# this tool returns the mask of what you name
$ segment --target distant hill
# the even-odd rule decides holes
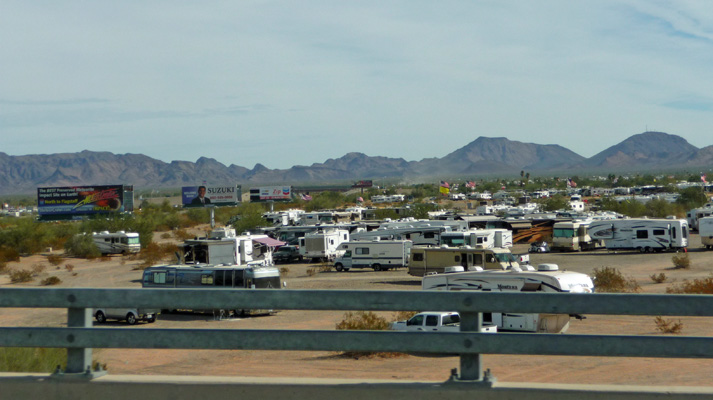
[[[613,170],[611,171],[654,169],[678,169],[713,165],[713,146],[698,149],[679,136],[658,132],[645,132],[633,136],[587,159],[559,145],[545,145],[512,141],[506,138],[481,137],[441,158],[429,158],[417,161],[353,153],[307,166],[294,166],[288,169],[270,169],[258,163],[251,169],[235,165],[226,166],[214,159],[202,157],[195,162],[175,161],[168,163],[139,154],[115,154],[107,152],[82,151],[78,153],[12,156],[0,152],[0,194],[33,193],[38,186],[58,186],[120,184],[132,184],[137,187],[176,187],[195,184],[207,179],[213,182],[233,182],[252,186],[274,184],[309,184],[367,179],[404,178],[411,180],[437,179],[459,177],[516,174],[523,170],[532,173],[544,173],[562,171]]]

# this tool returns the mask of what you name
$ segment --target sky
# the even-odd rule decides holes
[[[4,0],[0,6],[0,151],[10,155],[69,153],[85,150],[141,154],[164,161],[195,161],[202,156],[249,168],[259,163],[271,169],[318,163],[354,152],[414,161],[447,155],[482,136],[539,144],[558,144],[588,158],[629,137],[650,130],[681,136],[697,147],[713,145],[713,8],[711,1],[527,1],[249,1],[42,1]]]

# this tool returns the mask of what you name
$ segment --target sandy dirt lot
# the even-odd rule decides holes
[[[457,357],[432,358],[411,356],[351,359],[327,352],[152,350],[96,349],[94,353],[95,359],[106,364],[111,374],[155,374],[284,377],[364,378],[433,381],[445,381],[460,362]],[[674,385],[709,386],[713,375],[713,360],[583,357],[561,357],[484,355],[484,364],[499,381],[597,384]],[[642,254],[632,252],[610,253],[604,250],[594,252],[537,254],[531,255],[531,264],[556,263],[560,268],[591,274],[595,268],[606,266],[617,267],[624,275],[634,278],[642,288],[642,293],[663,293],[668,286],[689,279],[709,276],[713,271],[713,253],[700,250],[698,237],[693,235],[690,253],[692,264],[689,270],[674,270],[670,253]],[[58,267],[49,265],[46,255],[35,255],[10,264],[11,268],[30,268],[41,263],[47,267],[34,282],[20,285],[10,284],[8,275],[0,275],[0,287],[38,286],[43,277],[56,276],[63,281],[58,287],[140,287],[141,271],[136,269],[138,262],[127,257],[113,256],[104,261],[94,260],[67,259]],[[273,316],[223,320],[200,314],[161,314],[156,324],[139,324],[131,329],[168,328],[252,329],[333,329],[343,318],[344,312],[282,311]],[[365,270],[342,273],[328,271],[309,276],[307,270],[316,266],[308,264],[285,265],[288,270],[283,279],[291,289],[310,289],[420,290],[420,280],[407,274],[405,270],[378,272]],[[572,320],[568,334],[614,334],[659,335],[652,317],[619,317],[590,315],[583,321]],[[0,309],[0,326],[65,326],[66,311],[54,309]],[[713,321],[704,318],[670,317],[684,324],[682,335],[713,337]],[[649,276],[664,272],[668,278],[665,283],[655,285]],[[107,329],[127,326],[118,322],[109,322],[104,325]],[[526,245],[518,245],[512,250],[516,253],[526,252]],[[66,264],[73,264],[73,271],[67,271]],[[391,318],[392,314],[384,312],[384,317]]]

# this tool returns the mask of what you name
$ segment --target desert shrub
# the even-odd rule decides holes
[[[289,272],[289,268],[285,267],[281,267],[279,270],[280,274],[282,277],[287,276]]]
[[[603,267],[594,269],[594,277],[595,287],[598,292],[621,293],[632,293],[640,291],[640,287],[633,278],[623,276],[620,271],[612,267]]]
[[[101,252],[95,244],[91,235],[83,235],[75,235],[69,238],[65,243],[65,252],[70,255],[79,258],[94,259],[101,256]]]
[[[46,265],[42,264],[33,264],[31,268],[32,275],[36,277],[43,273],[46,269],[47,268]]]
[[[50,264],[54,266],[58,266],[63,262],[63,258],[61,255],[55,254],[51,254],[47,256],[47,259]]]
[[[676,323],[672,320],[666,320],[660,316],[657,316],[654,321],[656,325],[656,329],[663,333],[673,334],[677,334],[681,332],[683,328],[683,324],[680,319]]]
[[[193,238],[193,234],[192,236],[186,229],[178,229],[174,231],[174,235],[177,239],[181,240],[185,240]]]
[[[13,248],[2,246],[0,246],[0,262],[20,261],[20,255],[18,251]]]
[[[10,348],[0,348],[0,371],[7,372],[40,372],[49,373],[54,371],[58,365],[62,368],[66,368],[66,359],[67,361],[66,349],[62,348],[30,348],[12,347]]]
[[[162,233],[160,237],[163,239],[168,239],[172,238],[172,237],[171,233],[167,232],[163,232],[165,233]]]
[[[691,281],[685,280],[679,285],[674,285],[666,289],[666,293],[673,294],[713,294],[713,276],[705,278],[698,278]]]
[[[317,272],[318,271],[314,268],[308,268],[306,271],[307,276],[311,277],[315,275]]]
[[[335,325],[336,330],[388,330],[390,325],[385,318],[381,317],[370,311],[359,311],[355,312],[348,312],[344,314],[344,319]],[[376,352],[343,352],[341,355],[354,358],[365,357],[375,357],[389,358],[398,356],[402,353]]]
[[[72,264],[66,264],[65,266],[65,270],[67,270],[69,272],[73,272],[74,268],[74,265]]]
[[[58,277],[54,276],[51,276],[41,281],[41,285],[46,286],[56,285],[61,283],[62,282]]]
[[[650,276],[650,277],[654,283],[662,283],[666,281],[667,279],[666,275],[664,273],[660,273],[658,274],[654,274]]]
[[[6,261],[0,261],[0,274],[3,274],[9,272],[8,266]]]
[[[319,272],[327,272],[331,271],[333,266],[332,264],[327,262],[320,265],[319,270]]]
[[[10,280],[11,278],[11,283],[23,283],[32,281],[33,277],[33,275],[31,271],[23,270],[12,270],[9,272]]]
[[[674,265],[676,269],[688,269],[690,266],[690,258],[687,252],[682,252],[684,253],[678,253],[674,255],[673,254],[672,261]]]
[[[395,321],[402,321],[410,319],[412,317],[418,313],[418,311],[398,311],[393,314],[392,319]]]
[[[142,262],[139,264],[138,269],[144,269],[148,267],[162,262],[174,257],[175,252],[178,251],[178,247],[174,244],[162,244],[160,245],[152,242],[139,253],[139,258]]]

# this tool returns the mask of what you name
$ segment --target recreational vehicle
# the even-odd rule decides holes
[[[536,270],[529,265],[525,269],[515,268],[507,270],[487,270],[427,275],[422,279],[422,289],[427,290],[451,290],[493,292],[551,292],[590,293],[594,292],[594,285],[590,277],[584,274],[570,271],[562,271],[554,264],[540,264]],[[499,331],[513,331],[547,333],[562,333],[568,329],[570,318],[569,314],[530,314],[501,312],[503,313],[483,313],[483,324],[491,324],[496,325]]]
[[[471,230],[463,232],[446,232],[441,235],[440,245],[445,245],[450,247],[469,246],[480,249],[501,248],[510,248],[513,244],[512,231],[505,229],[480,229],[478,230]]]
[[[439,245],[441,234],[452,231],[449,226],[415,227],[404,227],[393,228],[379,228],[371,231],[357,232],[351,234],[350,240],[357,241],[392,240],[408,240],[412,241],[414,245]]]
[[[96,233],[92,233],[92,239],[102,254],[122,254],[137,253],[141,250],[139,238],[139,234],[134,232],[128,232],[120,231],[112,233],[106,231]]]
[[[688,244],[688,223],[682,219],[619,219],[615,220],[605,220],[592,222],[588,228],[589,234],[593,240],[603,240],[607,249],[611,250],[622,249],[632,249],[647,252],[670,250],[678,250],[686,248]]]
[[[337,249],[341,243],[348,241],[350,236],[349,231],[340,229],[326,230],[322,232],[309,233],[299,240],[300,253],[305,259],[320,260],[325,261],[334,259],[337,254]]]
[[[275,248],[286,243],[271,238],[265,235],[235,235],[235,230],[222,228],[212,231],[209,237],[185,240],[181,248],[183,252],[181,261],[186,264],[205,264],[243,265],[254,264],[273,265],[272,253]]]
[[[334,263],[334,268],[338,271],[348,271],[353,268],[372,268],[376,271],[387,270],[393,268],[397,268],[406,266],[408,262],[412,242],[408,240],[380,240],[376,241],[354,241],[342,243],[338,248],[341,253],[336,259]]]
[[[699,220],[699,233],[701,242],[707,250],[713,248],[713,216],[711,217],[704,217]]]
[[[686,220],[688,223],[691,230],[695,231],[699,230],[699,219],[713,215],[713,203],[707,203],[702,207],[690,210],[686,216]]]
[[[591,238],[588,229],[591,221],[565,221],[561,222],[556,222],[553,227],[553,239],[550,247],[552,250],[567,251],[574,251],[591,250],[603,247],[604,243],[602,239],[595,240]]]
[[[182,288],[216,290],[239,289],[281,289],[280,272],[276,267],[252,266],[197,265],[158,265],[146,268],[143,273],[142,288]],[[234,304],[226,310],[236,315],[264,313],[265,310],[246,310],[239,304]]]
[[[408,274],[415,276],[424,276],[431,273],[442,273],[453,267],[460,267],[465,271],[473,270],[477,267],[488,269],[504,270],[519,267],[518,261],[508,249],[497,248],[487,249],[477,249],[469,246],[453,247],[437,247],[415,246],[412,247],[408,265]]]

